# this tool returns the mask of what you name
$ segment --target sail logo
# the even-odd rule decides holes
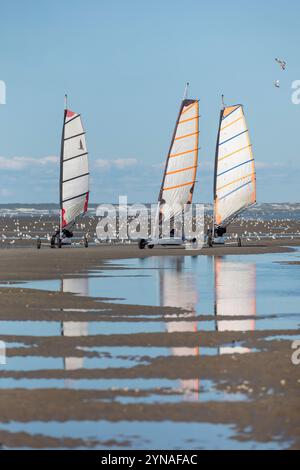
[[[294,340],[292,344],[292,349],[295,351],[292,353],[291,360],[293,365],[300,365],[300,340]]]
[[[4,342],[2,341],[0,341],[0,365],[5,365],[6,363],[6,346]]]
[[[5,105],[6,103],[6,83],[2,80],[0,80],[0,105]]]
[[[292,82],[292,90],[294,90],[292,94],[292,95],[291,99],[293,104],[298,105],[300,104],[300,80],[296,80]]]
[[[186,204],[177,207],[173,204],[172,206],[164,205],[162,210],[162,206],[157,204],[138,204],[128,205],[126,196],[119,196],[119,205],[106,204],[102,204],[97,207],[96,215],[99,219],[96,229],[97,237],[99,241],[132,241],[151,237],[168,238],[181,238],[187,241],[197,239],[197,247],[200,248],[204,245],[204,204]]]

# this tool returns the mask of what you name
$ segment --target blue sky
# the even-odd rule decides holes
[[[295,0],[262,2],[257,0],[252,1],[150,0],[22,0],[0,2],[0,79],[5,81],[7,89],[6,105],[0,105],[0,202],[56,202],[58,198],[58,164],[64,93],[68,91],[70,108],[82,114],[87,133],[87,139],[90,155],[92,202],[116,202],[119,194],[127,194],[131,202],[156,201],[164,163],[185,82],[190,81],[190,95],[200,99],[201,113],[201,146],[197,189],[194,196],[197,201],[211,201],[213,164],[221,93],[225,93],[227,104],[238,102],[244,104],[257,164],[258,198],[259,202],[298,201],[300,107],[291,103],[291,82],[300,78],[299,57],[300,31],[299,27],[300,3]],[[287,72],[281,72],[273,57],[284,57],[288,62]],[[281,79],[281,88],[277,89],[272,85],[275,79]]]

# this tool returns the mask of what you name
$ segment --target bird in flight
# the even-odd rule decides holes
[[[285,70],[287,65],[286,61],[284,60],[278,59],[280,58],[275,58],[275,61],[278,63],[282,70]]]
[[[276,88],[280,88],[280,81],[278,80],[277,79],[274,83],[274,85]]]

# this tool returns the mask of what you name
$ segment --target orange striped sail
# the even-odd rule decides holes
[[[249,134],[242,105],[233,105],[235,106],[224,107],[221,112],[216,151],[215,166],[214,191],[214,221],[215,225],[224,227],[233,220],[236,216],[256,202],[256,181],[255,166]]]
[[[181,104],[166,162],[163,179],[158,199],[160,214],[164,219],[173,217],[180,213],[186,204],[191,204],[195,185],[198,161],[199,123],[199,102],[195,99],[184,99]],[[169,208],[164,212],[164,206]]]

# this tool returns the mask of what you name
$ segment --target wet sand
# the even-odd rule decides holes
[[[61,249],[52,249],[47,245],[38,250],[32,247],[24,248],[13,248],[1,250],[0,281],[8,281],[42,279],[53,279],[58,278],[62,275],[66,276],[80,273],[82,275],[93,269],[102,270],[106,270],[106,262],[113,260],[135,258],[143,258],[151,256],[214,256],[260,254],[269,253],[281,253],[292,251],[292,246],[299,246],[300,240],[276,240],[260,242],[247,242],[241,248],[233,245],[217,246],[212,248],[204,247],[199,250],[192,250],[181,248],[159,248],[139,250],[136,244],[107,246],[108,245],[92,246],[88,248],[78,247],[65,247]]]
[[[101,323],[110,322],[142,322],[171,322],[175,314],[177,321],[187,321],[185,314],[189,314],[188,321],[197,321],[200,331],[131,333],[123,334],[100,334],[77,336],[15,334],[0,334],[0,339],[5,342],[8,365],[11,359],[55,358],[98,359],[105,362],[105,357],[97,348],[130,347],[133,355],[136,347],[145,349],[142,356],[133,358],[132,367],[79,368],[11,369],[0,365],[0,381],[15,380],[13,388],[0,385],[0,413],[2,426],[14,421],[20,423],[86,421],[106,420],[112,422],[161,422],[165,421],[221,424],[233,426],[236,442],[283,443],[283,448],[300,449],[300,404],[299,399],[300,369],[291,363],[291,340],[275,338],[282,336],[299,339],[299,330],[287,329],[247,331],[203,331],[200,322],[215,322],[215,317],[210,312],[200,317],[173,307],[157,307],[123,304],[108,298],[95,298],[80,296],[65,292],[42,291],[13,286],[14,282],[42,279],[56,279],[72,277],[77,274],[84,278],[92,270],[97,270],[97,275],[106,276],[110,259],[123,259],[150,256],[165,256],[166,250],[160,249],[138,251],[136,246],[97,246],[86,248],[51,249],[45,246],[39,251],[33,248],[1,249],[0,280],[7,284],[0,288],[0,322],[8,322],[69,322],[84,323],[92,321]],[[123,436],[116,439],[94,439],[51,436],[43,433],[14,432],[0,427],[0,441],[4,447],[17,448],[84,448],[111,447],[130,448],[134,441]],[[285,247],[298,242],[273,240],[268,242],[249,242],[241,248],[231,246],[210,248],[191,252],[181,249],[170,249],[166,254],[174,256],[273,253],[292,249]],[[146,402],[154,394],[163,399],[186,392],[155,385],[155,380],[176,380],[182,383],[200,383],[193,392],[199,398],[180,400],[173,402]],[[220,348],[239,344],[253,352],[248,354],[202,355],[187,356],[171,355],[172,348],[196,348],[200,345],[205,348]],[[88,389],[56,388],[50,380],[61,380],[67,384],[74,380],[122,380],[116,389],[108,386],[102,390],[96,388]],[[223,401],[201,400],[201,381],[212,380],[216,390],[223,395]],[[152,388],[145,389],[126,386],[127,381],[142,379],[154,380]],[[152,348],[171,348],[168,355],[151,355]],[[228,401],[227,397],[242,393],[245,399]],[[27,389],[23,380],[33,381],[33,388]],[[42,380],[48,381],[45,388],[39,388],[38,383]],[[124,266],[115,265],[115,269],[124,270]]]
[[[59,337],[1,336],[2,341],[24,343],[27,348],[15,347],[7,349],[8,360],[13,356],[38,357],[88,357],[97,354],[78,349],[78,347],[110,346],[175,347],[218,346],[242,342],[243,346],[259,350],[251,354],[210,357],[167,357],[147,358],[149,364],[132,366],[129,370],[122,368],[65,370],[7,371],[3,368],[0,372],[0,379],[13,378],[17,380],[14,390],[2,388],[0,392],[1,422],[64,421],[106,420],[113,421],[158,421],[222,423],[235,426],[235,439],[242,441],[252,440],[263,443],[278,439],[287,443],[286,448],[300,448],[300,431],[299,418],[300,414],[299,391],[300,378],[299,369],[291,364],[291,341],[266,341],[266,337],[285,334],[297,338],[297,330],[243,332],[205,332],[201,331],[193,333],[154,333],[118,335],[101,335],[82,337]],[[118,313],[118,319],[127,320],[127,314],[144,316],[158,314],[162,317],[171,312],[169,308],[146,307],[100,303],[102,311],[97,313],[99,301],[75,297],[71,294],[44,292],[9,288],[1,290],[1,320],[14,319],[47,321],[57,319],[64,320],[89,321],[94,314],[94,320],[103,320],[103,313]],[[201,392],[199,402],[159,403],[151,404],[131,403],[124,405],[115,401],[122,396],[128,396],[134,399],[148,394],[152,391],[119,389],[95,390],[73,390],[49,388],[32,390],[24,389],[18,379],[56,379],[71,380],[120,378],[126,381],[134,378],[195,380],[195,376],[213,380],[224,395],[224,402],[211,402],[201,403]],[[25,433],[9,433],[2,431],[0,435],[3,445],[10,447],[61,448],[111,446],[130,447],[130,441],[98,441],[66,438],[60,439],[42,435],[29,435]],[[247,396],[247,402],[226,402],[226,395],[242,392]],[[74,309],[83,308],[94,308],[95,312],[78,314]],[[154,392],[162,396],[170,396],[170,391],[163,388]],[[58,307],[70,308],[71,312],[58,313],[52,310]]]

